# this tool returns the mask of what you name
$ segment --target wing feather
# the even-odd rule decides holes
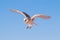
[[[13,9],[9,10],[12,12],[15,12],[21,14],[25,17],[31,18],[30,17],[27,13],[26,13],[19,10]]]
[[[32,21],[33,20],[37,18],[49,19],[50,17],[51,16],[47,16],[42,14],[38,14],[31,17]]]

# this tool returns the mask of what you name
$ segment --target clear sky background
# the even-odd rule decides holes
[[[60,40],[60,0],[0,0],[0,40]],[[39,25],[35,26],[34,26],[30,29],[26,29],[26,26],[28,25],[24,24],[24,19],[23,21],[24,17],[25,16],[16,13],[10,12],[9,9],[18,9],[25,12],[31,16],[33,16],[35,14],[43,14],[51,16],[51,19],[46,20],[39,18],[35,19],[34,22],[35,22]]]

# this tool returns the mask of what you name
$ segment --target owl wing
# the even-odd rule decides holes
[[[42,14],[38,14],[31,17],[32,21],[33,20],[37,18],[49,19],[50,17],[51,16],[47,16]]]
[[[14,9],[9,10],[12,12],[15,12],[21,14],[25,17],[31,18],[30,17],[27,13],[26,13],[22,11]]]

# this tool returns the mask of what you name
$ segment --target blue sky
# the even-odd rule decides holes
[[[60,0],[0,0],[0,40],[60,40]],[[24,24],[24,19],[23,21],[24,18],[25,17],[19,14],[14,13],[9,11],[9,9],[17,9],[21,10],[25,12],[31,16],[33,16],[35,14],[43,14],[51,16],[51,19],[47,20],[46,20],[39,18],[38,18],[35,20],[33,21],[35,22],[39,25],[35,26],[34,26],[30,29],[26,30],[26,26],[28,25]]]

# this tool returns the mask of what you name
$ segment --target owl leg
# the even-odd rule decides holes
[[[28,29],[28,28],[31,29],[33,27],[30,25],[25,28]]]
[[[25,28],[28,29],[30,27],[28,26]]]

